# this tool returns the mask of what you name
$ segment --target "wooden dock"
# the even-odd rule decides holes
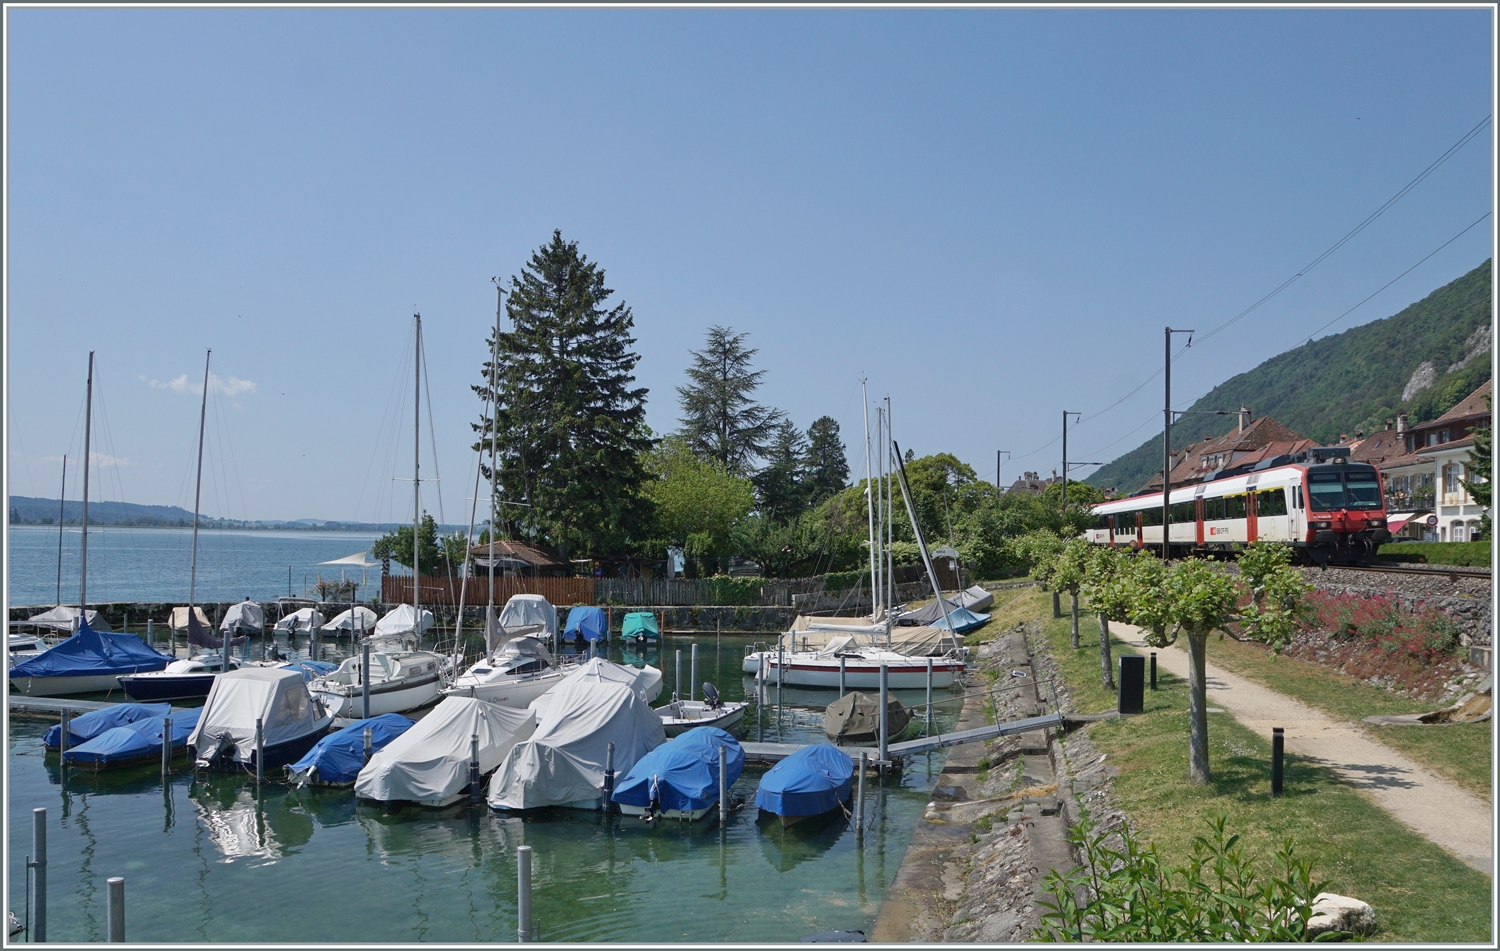
[[[1064,716],[1058,714],[1048,714],[993,725],[918,738],[888,745],[887,752],[889,759],[883,762],[878,759],[878,748],[874,746],[835,746],[856,761],[861,753],[867,754],[869,765],[889,767],[906,757],[947,747],[1065,726]],[[747,763],[775,764],[811,743],[742,742],[741,747],[745,753]]]
[[[66,711],[70,718],[118,705],[119,702],[92,701],[63,698],[37,697],[9,694],[7,706],[9,715],[18,717],[49,720],[59,719]],[[185,708],[172,707],[172,715],[184,712]]]

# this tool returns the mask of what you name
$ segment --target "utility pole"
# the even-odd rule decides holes
[[[1011,451],[1001,450],[997,450],[997,473],[996,478],[997,498],[1003,491],[1001,477],[1002,455],[1011,455]]]
[[[1062,479],[1060,508],[1066,509],[1066,491],[1068,467],[1067,452],[1067,420],[1070,415],[1081,417],[1081,413],[1063,410],[1062,425]]]
[[[1170,506],[1169,501],[1171,461],[1171,432],[1172,420],[1170,378],[1171,354],[1171,334],[1176,333],[1189,333],[1188,343],[1190,347],[1192,330],[1174,329],[1167,325],[1164,334],[1164,421],[1162,509],[1161,527],[1162,531],[1161,556],[1164,565],[1170,561],[1169,531],[1170,523]]]

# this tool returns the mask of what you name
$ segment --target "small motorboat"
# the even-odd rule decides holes
[[[224,669],[224,658],[222,652],[203,652],[189,659],[171,661],[164,670],[120,676],[119,681],[127,697],[136,702],[188,700],[206,698],[215,679]],[[242,665],[239,659],[230,657],[230,669],[237,669]]]
[[[8,633],[8,660],[10,666],[36,656],[48,650],[53,644],[47,642],[42,635],[26,633],[13,630]]]
[[[188,741],[198,769],[255,769],[258,749],[262,771],[300,758],[331,727],[333,715],[313,699],[301,672],[278,667],[249,666],[217,675],[203,708],[199,721]]]
[[[558,629],[556,608],[542,596],[537,594],[518,594],[511,597],[501,610],[498,620],[499,627],[508,633],[532,636],[551,646],[557,643]]]
[[[880,712],[878,698],[858,691],[849,693],[828,705],[824,710],[823,723],[825,734],[837,744],[877,742],[880,728]],[[911,720],[910,710],[894,696],[887,696],[887,741],[901,733]]]
[[[231,637],[237,635],[260,634],[264,632],[264,610],[259,603],[248,600],[231,605],[226,611],[220,625],[220,630]]]
[[[661,695],[663,680],[662,672],[654,666],[637,667],[627,664],[619,664],[602,657],[593,657],[580,664],[572,665],[566,669],[566,675],[556,687],[532,701],[529,706],[538,713],[539,718],[544,714],[555,692],[563,685],[574,683],[592,684],[613,683],[628,686],[637,693],[643,703],[648,705]]]
[[[622,621],[621,639],[627,643],[641,645],[651,642],[661,641],[661,631],[656,616],[650,612],[632,612],[626,614]]]
[[[783,826],[842,807],[843,802],[849,798],[852,786],[853,766],[851,758],[841,750],[826,744],[815,744],[803,747],[775,765],[763,776],[755,796],[757,808],[779,817]]]
[[[290,635],[303,634],[310,634],[323,626],[325,620],[322,614],[313,607],[303,607],[283,616],[274,624],[273,632]]]
[[[603,608],[592,606],[581,606],[570,609],[564,632],[564,639],[592,643],[608,643],[609,633],[607,615]]]
[[[104,692],[119,689],[118,676],[164,669],[174,658],[158,652],[146,644],[137,635],[94,630],[86,621],[80,621],[77,633],[51,648],[9,668],[10,691],[14,694],[37,697],[53,697]]]
[[[415,649],[415,636],[408,634],[401,638],[377,636],[371,639],[372,649],[369,655],[369,670],[364,670],[363,652],[345,659],[335,671],[311,682],[308,687],[314,698],[323,704],[334,716],[342,718],[362,718],[365,714],[364,699],[368,677],[369,713],[371,717],[387,713],[401,713],[421,708],[437,700],[450,673],[452,659],[446,655]]]
[[[120,703],[77,716],[68,721],[68,744],[70,748],[88,741],[113,728],[130,724],[155,716],[164,716],[170,713],[171,707],[166,703],[141,704],[137,703]],[[49,728],[43,736],[43,745],[46,750],[53,751],[60,749],[63,728],[58,724]]]
[[[692,728],[643,756],[616,785],[612,797],[623,815],[644,817],[649,822],[659,817],[696,821],[715,811],[719,800],[719,748],[726,749],[725,774],[726,788],[733,785],[743,771],[745,754],[737,740],[722,729],[703,726]]]
[[[393,712],[357,722],[321,737],[302,758],[286,767],[288,780],[298,785],[352,786],[370,757],[379,752],[414,725],[415,721]],[[365,745],[365,732],[369,730],[369,747]]]
[[[378,620],[374,611],[367,607],[358,605],[350,609],[343,611],[321,627],[323,633],[338,636],[351,633],[355,636],[363,636],[372,632]]]
[[[474,740],[477,736],[478,770],[481,778],[496,768],[517,743],[531,737],[536,727],[535,713],[461,696],[449,696],[377,754],[359,771],[355,784],[355,795],[362,799],[389,802],[413,802],[422,806],[441,807],[457,802],[470,787]]]
[[[465,696],[511,707],[524,708],[558,684],[578,668],[574,665],[559,665],[544,645],[534,637],[522,636],[511,638],[498,645],[494,651],[454,679],[453,683],[442,691],[445,696]]]
[[[699,727],[711,727],[727,731],[741,721],[748,706],[748,702],[724,702],[713,684],[705,682],[703,686],[704,700],[685,700],[675,697],[667,704],[655,709],[662,718],[666,736],[670,738],[679,736]]]
[[[128,767],[161,761],[167,719],[171,721],[171,735],[165,741],[170,743],[172,754],[186,750],[187,742],[201,715],[201,707],[166,716],[154,716],[112,728],[88,741],[68,750],[62,757],[66,765],[100,770]]]

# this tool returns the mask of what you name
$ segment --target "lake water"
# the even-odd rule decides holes
[[[366,597],[378,593],[379,570],[341,569],[317,564],[367,550],[381,533],[342,532],[199,530],[195,597],[200,602],[254,600],[271,601],[282,595],[304,595],[319,578],[347,578],[363,582],[359,592]],[[109,526],[89,529],[88,598],[90,602],[187,602],[192,561],[192,530]],[[82,532],[76,527],[64,528],[62,538],[61,600],[58,596],[58,529],[50,526],[10,526],[6,561],[11,605],[77,604]]]
[[[49,941],[102,941],[105,929],[105,879],[126,877],[127,939],[133,942],[508,942],[516,940],[516,846],[533,847],[533,915],[541,941],[690,942],[794,942],[817,930],[870,929],[942,767],[942,751],[909,760],[901,775],[868,782],[863,846],[843,816],[788,830],[758,820],[753,804],[731,815],[728,823],[654,823],[569,810],[544,810],[518,817],[464,804],[438,810],[358,804],[350,790],[300,789],[268,781],[257,794],[253,778],[222,774],[194,776],[179,758],[164,785],[156,765],[96,774],[70,769],[65,779],[40,744],[45,723],[11,718],[7,762],[10,907],[22,913],[32,807],[48,809]],[[663,669],[665,698],[675,687],[674,651],[682,649],[685,693],[692,642],[700,644],[698,681],[711,680],[728,700],[753,699],[753,680],[740,672],[746,637],[668,636],[660,648],[612,657]],[[837,692],[787,691],[779,705],[772,686],[764,710],[749,709],[741,738],[822,742],[821,709]],[[937,726],[951,729],[962,701],[958,692],[943,692]],[[732,796],[752,801],[762,770],[747,767]],[[302,656],[308,642],[280,639],[278,649]],[[908,705],[925,702],[921,691],[897,693]],[[329,643],[323,659],[337,660],[342,650]]]

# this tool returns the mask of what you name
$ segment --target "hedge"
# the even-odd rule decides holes
[[[1487,540],[1468,542],[1434,542],[1388,543],[1379,547],[1378,556],[1380,560],[1463,566],[1490,566],[1492,562],[1491,543]]]

